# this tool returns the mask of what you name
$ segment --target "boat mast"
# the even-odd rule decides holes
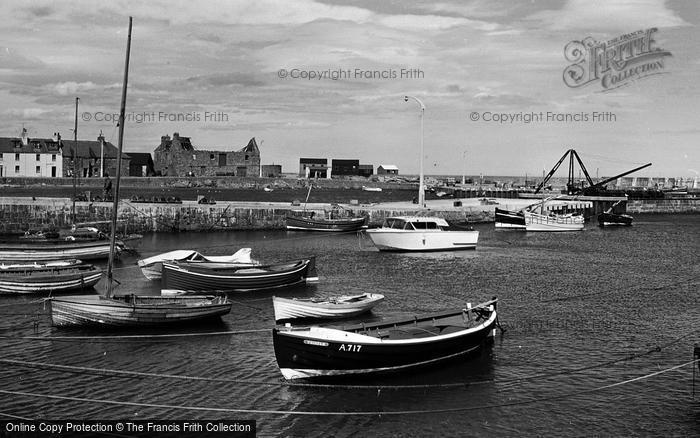
[[[77,148],[78,146],[77,134],[78,124],[78,107],[79,99],[80,98],[76,97],[75,104],[75,111],[74,134],[74,145],[72,157],[73,188],[72,215],[72,222],[75,227],[76,219],[75,207],[76,197],[76,162],[78,154]]]
[[[110,245],[110,249],[107,274],[107,298],[112,296],[113,267],[115,251],[116,237],[116,225],[118,213],[119,194],[120,188],[121,164],[125,119],[125,110],[127,90],[132,27],[132,21],[133,17],[129,16],[129,22],[128,35],[122,93],[119,117],[119,126],[118,149],[116,159],[117,165],[116,172],[115,191],[113,201],[113,205],[111,222]]]
[[[303,209],[303,212],[305,212],[308,201],[313,184],[311,183],[310,182],[309,188],[305,201]]]

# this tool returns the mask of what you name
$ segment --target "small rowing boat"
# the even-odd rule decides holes
[[[333,319],[351,317],[370,311],[374,306],[384,300],[384,296],[380,294],[364,293],[363,294],[331,297],[323,298],[287,298],[272,296],[275,319],[275,321],[299,318],[318,318]]]

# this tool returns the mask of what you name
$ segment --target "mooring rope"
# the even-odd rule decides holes
[[[503,403],[497,403],[478,406],[463,406],[447,408],[388,411],[308,411],[264,409],[248,409],[196,406],[190,406],[110,400],[36,393],[21,391],[12,391],[0,389],[0,394],[90,403],[147,408],[216,412],[244,414],[273,415],[324,416],[365,416],[406,415],[448,413],[471,411],[524,405],[548,401],[572,398],[644,380],[694,364],[700,360],[696,359],[691,361],[645,375],[606,385],[565,394]]]
[[[574,374],[623,362],[632,360],[661,351],[662,347],[657,346],[646,351],[625,356],[625,357],[587,366],[550,373],[542,373],[499,380],[491,379],[469,382],[459,382],[444,384],[387,385],[347,385],[337,384],[282,382],[272,382],[260,380],[241,380],[226,378],[218,378],[157,373],[150,373],[122,370],[65,365],[9,359],[0,359],[0,363],[24,366],[31,368],[53,369],[65,372],[76,373],[93,373],[115,377],[150,377],[200,381],[233,383],[257,385],[324,388],[363,389],[420,389],[465,387],[492,383],[507,384],[516,383],[538,379],[545,379],[558,376]],[[690,333],[680,338],[670,342],[666,346],[671,345],[690,335]]]

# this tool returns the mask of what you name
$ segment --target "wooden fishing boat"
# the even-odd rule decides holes
[[[305,282],[309,283],[318,281],[315,265],[315,256],[310,258],[285,262],[276,264],[269,264],[250,267],[237,267],[227,263],[199,262],[164,262],[162,282],[164,289],[173,289],[191,291],[214,291],[231,292],[278,288],[299,284]]]
[[[437,251],[452,250],[475,249],[477,244],[479,231],[460,229],[453,229],[446,220],[436,217],[420,217],[398,216],[386,218],[381,228],[369,229],[365,231],[379,251]]]
[[[0,293],[17,293],[22,294],[41,293],[64,292],[76,290],[87,290],[93,288],[99,281],[102,275],[102,270],[92,265],[74,261],[5,265],[0,265]]]
[[[103,259],[109,257],[110,249],[110,244],[109,240],[77,240],[73,241],[59,240],[46,240],[42,241],[6,242],[0,243],[0,260],[7,261],[26,261],[76,259],[84,260]],[[123,242],[119,241],[116,247],[117,256],[124,248]]]
[[[275,319],[276,321],[300,318],[315,318],[332,319],[352,317],[369,311],[377,304],[384,300],[384,295],[368,293],[363,294],[320,298],[287,298],[272,296]]]
[[[580,231],[584,229],[585,220],[582,215],[574,214],[542,214],[530,211],[525,211],[526,231],[553,232]]]
[[[347,232],[356,231],[367,227],[368,216],[356,217],[334,218],[318,217],[312,212],[307,212],[303,214],[288,214],[286,217],[286,229],[291,230],[320,231],[331,232]]]
[[[208,296],[185,296],[171,297],[135,295],[114,296],[108,297],[98,295],[54,297],[50,299],[52,324],[56,326],[110,326],[114,327],[141,326],[150,327],[192,322],[212,318],[217,318],[230,312],[232,304],[226,297]]]
[[[145,277],[149,280],[160,280],[162,276],[162,264],[166,261],[191,262],[204,262],[229,263],[233,266],[237,267],[252,266],[259,265],[259,263],[251,259],[251,248],[242,248],[232,255],[218,256],[206,256],[194,250],[177,250],[164,253],[148,258],[140,260],[137,263]]]
[[[521,211],[513,211],[502,209],[495,207],[495,228],[518,229],[526,230],[526,226],[524,213]]]
[[[598,223],[600,227],[611,226],[631,226],[633,221],[633,217],[629,215],[622,213],[615,213],[614,211],[617,206],[624,201],[617,201],[605,211],[601,213],[597,216]]]
[[[116,239],[116,228],[117,218],[125,120],[125,108],[132,23],[130,16],[129,25],[124,80],[119,121],[119,134],[115,191],[112,210],[108,268],[107,269],[107,290],[105,295],[53,297],[50,301],[52,323],[57,326],[74,326],[93,325],[116,326],[160,326],[166,324],[187,323],[220,316],[230,312],[232,303],[225,297],[203,296],[184,296],[172,297],[150,296],[138,296],[134,294],[127,294],[116,296],[113,292],[113,283],[112,272],[118,246]]]
[[[496,299],[473,307],[397,320],[335,328],[314,326],[300,328],[289,326],[273,328],[273,344],[278,365],[284,377],[288,379],[365,374],[401,371],[421,366],[433,365],[447,360],[464,356],[479,349],[497,326]]]

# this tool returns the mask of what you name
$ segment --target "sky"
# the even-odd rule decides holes
[[[700,55],[700,3],[693,0],[435,0],[266,0],[138,1],[126,0],[92,1],[3,0],[0,6],[0,136],[18,136],[24,126],[31,137],[50,138],[55,131],[72,140],[76,97],[80,98],[78,138],[95,140],[101,131],[110,142],[117,144],[116,114],[120,104],[129,15],[134,17],[124,143],[126,152],[153,152],[163,135],[188,136],[199,150],[239,150],[254,136],[260,146],[262,164],[281,164],[284,172],[297,172],[300,157],[359,159],[362,164],[396,164],[402,174],[418,174],[423,137],[425,174],[441,175],[540,175],[551,168],[568,148],[576,149],[593,177],[615,175],[649,162],[654,163],[638,176],[694,177],[700,172],[700,129],[698,122]],[[651,75],[619,81],[625,86],[605,88],[600,78],[578,88],[566,85],[563,72],[576,61],[566,57],[565,49],[571,41],[604,42],[653,28],[653,48],[669,54],[646,59],[662,65]],[[408,94],[426,105],[421,129],[421,107]],[[564,165],[556,176],[567,173]]]

